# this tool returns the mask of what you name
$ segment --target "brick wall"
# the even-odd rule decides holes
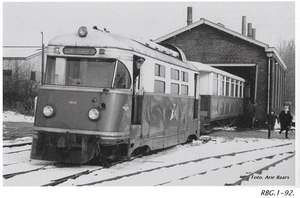
[[[162,42],[172,44],[182,49],[186,56],[187,60],[200,62],[209,64],[232,63],[255,63],[258,67],[258,78],[256,111],[258,119],[263,123],[266,117],[267,105],[267,95],[268,73],[268,59],[264,48],[251,43],[224,32],[203,24],[166,40]],[[238,68],[234,67],[223,67],[222,69],[244,78],[251,83],[251,99],[254,100],[255,79],[256,71],[255,67]]]

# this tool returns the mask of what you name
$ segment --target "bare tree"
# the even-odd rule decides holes
[[[10,75],[12,76],[5,76],[3,79],[3,100],[4,106],[5,106],[9,109],[15,110],[21,113],[28,113],[33,107],[33,102],[34,98],[37,94],[37,89],[38,81],[37,83],[34,79],[30,79],[32,70],[31,66],[28,63],[24,62],[23,63],[19,65],[20,64],[15,65],[15,72]]]
[[[291,110],[293,114],[295,111],[295,40],[293,39],[287,41],[280,38],[279,41],[277,48],[280,55],[287,67],[286,82],[286,87],[285,91],[286,101],[292,102],[292,108]]]

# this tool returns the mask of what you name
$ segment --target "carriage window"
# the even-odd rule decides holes
[[[114,81],[114,88],[130,88],[131,81],[129,73],[126,67],[119,61],[112,59],[91,59],[69,58],[54,58],[48,57],[47,62],[45,84],[54,84],[70,86],[83,86],[92,87],[111,88]]]
[[[171,94],[179,94],[179,84],[171,83]]]
[[[188,73],[183,71],[181,73],[182,75],[182,79],[181,77],[182,81],[187,82],[188,82],[189,78],[188,80]]]
[[[172,69],[171,67],[171,79],[175,80],[179,80],[179,70],[175,69]]]
[[[165,77],[165,66],[157,64],[155,64],[155,76],[164,77]]]
[[[188,86],[186,85],[181,85],[181,95],[188,95]]]
[[[214,73],[213,76],[213,95],[218,95],[218,75]]]
[[[243,91],[244,83],[242,81],[240,84],[240,93],[239,97],[243,97]]]
[[[229,96],[230,91],[229,93],[230,84],[230,80],[227,76],[226,79],[226,96]]]
[[[234,79],[231,79],[231,92],[230,96],[234,96],[234,88],[235,82],[234,84]]]
[[[165,93],[165,82],[157,80],[155,80],[154,83],[154,91],[160,93]]]
[[[239,81],[236,81],[236,87],[235,92],[235,96],[238,97],[239,89]]]
[[[219,95],[224,95],[225,79],[225,77],[223,76],[221,76],[221,80],[220,93]]]

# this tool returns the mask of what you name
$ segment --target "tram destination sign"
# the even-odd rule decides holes
[[[96,53],[96,49],[91,47],[66,47],[63,49],[63,53],[69,55],[95,55]]]

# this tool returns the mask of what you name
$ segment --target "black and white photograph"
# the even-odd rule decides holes
[[[201,195],[201,190],[233,192],[237,188],[237,193],[244,189],[254,196],[296,197],[299,186],[299,158],[297,153],[296,116],[296,52],[296,1],[241,1],[145,2],[141,1],[99,2],[47,2],[7,2],[2,2],[2,114],[2,188],[6,191],[13,187],[93,187],[93,191],[109,188],[109,192],[119,191],[114,187],[152,187],[153,191],[179,188],[183,191],[194,191],[193,195]]]

